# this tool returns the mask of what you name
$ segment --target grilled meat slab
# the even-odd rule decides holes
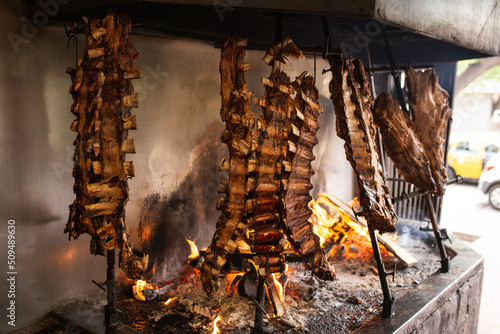
[[[79,61],[76,69],[67,69],[72,78],[71,94],[74,102],[71,109],[76,118],[70,128],[76,132],[73,175],[75,179],[74,188],[76,198],[70,208],[70,213],[65,232],[75,239],[85,232],[91,236],[91,253],[103,255],[105,250],[119,249],[119,265],[130,278],[139,278],[147,267],[148,256],[132,249],[128,242],[128,228],[124,220],[124,207],[128,199],[128,189],[127,178],[134,175],[133,163],[124,159],[126,154],[135,153],[134,141],[128,138],[128,130],[136,129],[136,118],[131,113],[131,107],[137,107],[138,97],[134,92],[131,80],[139,77],[139,68],[133,66],[138,54],[127,36],[130,29],[130,19],[124,16],[109,15],[103,19],[93,19],[86,31],[86,45],[84,58]]]
[[[221,52],[220,72],[221,78],[221,119],[227,125],[221,137],[222,141],[228,145],[229,160],[223,157],[219,166],[219,170],[228,173],[229,178],[222,180],[217,190],[222,194],[216,206],[221,212],[217,222],[217,228],[212,241],[207,251],[201,271],[201,280],[205,291],[210,295],[217,289],[220,269],[226,262],[226,255],[235,251],[238,246],[237,240],[242,238],[247,227],[246,220],[246,201],[248,170],[248,158],[252,150],[252,138],[255,132],[255,116],[251,111],[250,101],[254,93],[248,89],[244,72],[250,69],[250,64],[244,62],[246,41],[232,34],[224,42]]]
[[[311,77],[301,76],[293,84],[287,74],[281,70],[280,63],[285,63],[289,57],[301,58],[302,54],[289,37],[269,49],[263,59],[272,68],[270,78],[261,78],[265,88],[264,96],[254,99],[256,105],[262,107],[262,115],[258,116],[252,113],[249,102],[253,94],[247,86],[243,71],[250,69],[249,64],[244,62],[244,41],[232,35],[223,44],[220,64],[222,105],[221,118],[227,124],[221,139],[228,145],[229,159],[223,158],[218,169],[229,174],[229,179],[222,179],[218,192],[223,193],[216,206],[221,210],[213,240],[208,248],[201,272],[201,278],[204,289],[210,295],[217,289],[220,271],[226,262],[226,254],[235,252],[242,241],[250,246],[254,262],[259,268],[260,275],[264,277],[272,273],[283,272],[285,268],[284,250],[287,245],[287,235],[297,251],[318,277],[331,280],[334,276],[329,268],[317,237],[313,232],[312,226],[307,220],[311,213],[307,205],[310,199],[309,191],[312,187],[309,180],[313,173],[310,163],[314,158],[311,150],[317,141],[315,134],[318,128],[318,117],[321,111],[318,102],[318,94]],[[297,103],[291,96],[297,92]]]
[[[382,233],[395,231],[394,224],[396,217],[394,213],[389,190],[385,185],[382,169],[379,160],[375,138],[375,128],[373,124],[371,109],[373,102],[368,81],[365,74],[363,66],[360,60],[346,59],[340,56],[331,56],[329,60],[332,70],[333,76],[330,86],[331,98],[335,109],[337,132],[338,136],[345,140],[345,150],[347,158],[351,164],[357,177],[360,190],[360,203],[363,209],[362,215],[367,219],[370,227]]]
[[[430,170],[430,164],[422,144],[415,134],[414,123],[387,92],[384,92],[378,96],[375,102],[373,113],[375,124],[379,127],[385,150],[399,171],[403,176],[406,182],[414,184],[418,189],[432,192],[436,192],[436,186]]]
[[[449,96],[447,92],[439,86],[437,77],[434,70],[416,71],[410,67],[407,73],[407,86],[410,109],[414,118],[415,128],[415,133],[422,143],[429,161],[432,175],[436,188],[435,194],[439,196],[443,196],[446,185],[447,179],[444,162],[445,156],[445,144],[444,135],[451,113],[448,101]]]
[[[295,109],[292,114],[291,122],[288,137],[288,151],[294,149],[294,153],[287,156],[287,161],[289,168],[284,199],[285,207],[287,233],[295,248],[303,259],[305,264],[321,279],[332,280],[335,275],[327,260],[319,238],[314,232],[312,223],[308,221],[312,213],[308,206],[311,199],[310,191],[313,187],[310,180],[314,173],[311,164],[314,159],[313,149],[317,142],[316,134],[319,128],[319,117],[323,110],[319,104],[319,94],[313,77],[304,72],[294,81],[293,85],[297,93],[294,101]]]

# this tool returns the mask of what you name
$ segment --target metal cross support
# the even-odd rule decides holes
[[[442,235],[439,229],[436,216],[434,207],[431,198],[429,194],[424,195],[426,205],[431,222],[432,227],[435,237],[441,259],[441,273],[445,273],[449,271],[449,264],[450,258],[447,254],[443,241],[445,239]]]
[[[387,280],[387,276],[393,275],[393,280],[395,275],[395,270],[391,273],[386,272],[384,264],[382,260],[377,238],[375,232],[372,228],[368,228],[372,245],[373,251],[374,256],[377,263],[377,268],[379,277],[381,284],[384,299],[383,302],[382,317],[385,318],[391,317],[393,314],[393,306],[395,299],[391,295],[391,294]]]
[[[405,200],[409,200],[414,197],[425,194],[426,192],[427,191],[420,190],[416,190],[412,192],[411,192],[407,194],[407,193],[403,191],[398,197],[393,197],[391,202],[396,203]],[[457,175],[457,177],[447,182],[447,186],[455,183],[459,184],[463,184],[464,183],[464,179],[461,175]],[[398,180],[396,179],[389,179],[392,180]]]

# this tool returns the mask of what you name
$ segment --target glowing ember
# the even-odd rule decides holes
[[[277,280],[276,275],[278,274],[274,273],[273,272],[272,276],[274,283],[278,291],[279,297],[281,302],[284,303],[284,290],[282,284]]]
[[[220,332],[220,331],[217,326],[217,322],[221,320],[221,318],[222,317],[218,316],[217,317],[214,321],[213,326],[213,330],[212,334],[219,334]]]
[[[142,280],[138,280],[134,286],[132,288],[134,297],[138,300],[142,301],[146,301],[146,298],[143,292],[146,289],[158,289],[158,285],[155,283],[147,283],[146,281]]]
[[[133,287],[133,293],[135,298],[141,301],[145,301],[146,299],[142,291],[143,291],[146,284],[146,281],[140,280],[139,279]]]
[[[186,240],[189,244],[191,249],[191,253],[188,257],[188,259],[192,259],[200,257],[199,256],[199,252],[197,246],[196,246],[194,241],[192,241],[187,238],[186,239]]]
[[[226,275],[226,280],[227,284],[226,289],[226,293],[231,295],[235,291],[231,291],[229,290],[234,290],[237,288],[237,284],[231,289],[231,285],[235,279],[239,276],[241,276],[245,274],[243,273],[230,273]]]
[[[165,306],[168,305],[176,299],[178,298],[176,297],[172,297],[174,298],[169,298],[167,301],[163,302],[163,306],[164,304]]]

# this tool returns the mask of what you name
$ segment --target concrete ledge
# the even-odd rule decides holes
[[[461,243],[452,244],[452,249],[458,254],[451,260],[449,273],[436,273],[430,277],[402,298],[396,301],[394,307],[395,315],[390,318],[376,318],[356,331],[355,334],[396,333],[400,334],[413,333],[477,333],[484,267],[484,262],[481,256]]]

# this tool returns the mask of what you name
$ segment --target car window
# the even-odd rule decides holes
[[[466,142],[460,142],[457,146],[457,150],[468,150],[468,144],[470,143]]]
[[[491,144],[485,146],[485,158],[489,159],[490,158],[495,155],[495,154],[499,152],[499,147],[495,145]]]
[[[499,151],[499,147],[495,145],[491,144],[485,147],[485,152],[498,153]]]
[[[480,150],[480,146],[478,143],[470,142],[460,142],[457,146],[457,151],[461,151],[461,153],[473,154],[477,154]]]

